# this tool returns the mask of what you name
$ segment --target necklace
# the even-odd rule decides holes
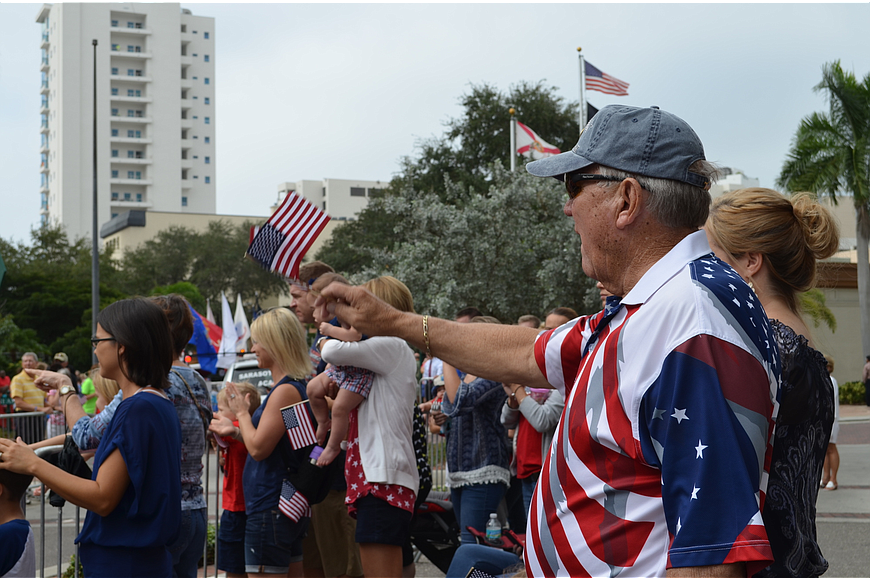
[[[134,392],[132,396],[136,395],[141,391],[145,390],[145,391],[162,397],[163,398],[168,400],[168,396],[164,393],[150,386],[140,387]]]

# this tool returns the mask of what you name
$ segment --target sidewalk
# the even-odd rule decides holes
[[[837,446],[840,457],[840,465],[837,490],[819,490],[816,506],[817,513],[816,522],[819,545],[830,566],[824,577],[866,577],[870,561],[870,546],[867,541],[870,536],[870,481],[867,476],[870,471],[870,408],[864,405],[840,405],[840,429]]]
[[[846,405],[840,404],[840,422],[853,422],[870,421],[870,407],[863,405]]]

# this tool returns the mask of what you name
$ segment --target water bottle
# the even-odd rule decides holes
[[[486,538],[488,542],[497,543],[501,542],[502,531],[502,527],[496,513],[491,513],[486,524]]]

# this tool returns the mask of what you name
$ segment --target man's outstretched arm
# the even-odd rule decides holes
[[[479,323],[465,324],[429,317],[428,322],[429,349],[433,355],[466,372],[495,381],[517,383],[535,387],[550,387],[534,360],[534,345],[538,330],[524,327]],[[316,302],[316,307],[324,308],[367,336],[396,336],[425,351],[427,347],[423,327],[423,317],[418,314],[402,312],[393,308],[363,288],[333,283],[324,289]]]

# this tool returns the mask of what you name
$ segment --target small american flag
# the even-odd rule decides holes
[[[627,88],[629,84],[603,72],[587,61],[585,61],[586,90],[595,90],[607,94],[618,96],[628,96]]]
[[[253,236],[246,254],[269,270],[291,279],[298,278],[298,269],[305,254],[329,221],[329,216],[297,193],[292,191],[286,195],[276,211],[258,231],[252,232]]]
[[[281,409],[282,416],[291,444],[294,449],[300,449],[316,443],[315,432],[309,413],[305,404],[307,400]]]
[[[284,479],[279,502],[279,510],[286,516],[294,522],[298,522],[301,517],[310,517],[311,510],[307,500],[301,493],[297,491],[291,483]]]

